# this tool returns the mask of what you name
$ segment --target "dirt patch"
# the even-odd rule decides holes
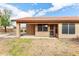
[[[30,40],[26,39],[22,40],[23,39],[16,39],[18,40],[12,39],[13,40],[9,39],[5,39],[7,40],[0,40],[0,55],[11,55],[10,52],[11,50],[13,54],[15,52],[14,56],[15,54],[18,55],[25,55],[40,56],[72,56],[79,55],[79,44],[74,42],[75,41],[63,39],[28,39]],[[14,48],[13,49],[13,50],[10,49]],[[31,43],[28,43],[29,42]],[[7,44],[8,43],[10,44]],[[14,46],[16,47],[13,47]]]

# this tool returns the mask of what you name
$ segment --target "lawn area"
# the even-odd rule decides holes
[[[8,55],[13,56],[48,56],[46,55],[51,56],[75,56],[79,55],[79,41],[68,39],[70,40],[66,39],[33,39],[22,38],[18,39],[2,39],[4,40],[0,39],[0,54],[1,56],[4,55],[10,56]]]

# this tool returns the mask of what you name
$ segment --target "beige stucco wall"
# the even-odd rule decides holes
[[[79,24],[77,23],[75,23],[75,34],[62,34],[62,23],[59,23],[58,26],[58,38],[74,38],[78,36],[79,36]],[[48,26],[48,31],[44,32],[38,32],[38,29],[36,24],[35,27],[35,36],[42,37],[50,37],[50,26]]]
[[[38,32],[38,28],[36,24],[35,29],[35,36],[42,37],[49,37],[50,36],[49,29],[49,25],[48,27],[48,31],[40,32]]]
[[[77,23],[75,23],[75,34],[62,34],[62,24],[61,22],[58,26],[58,33],[59,31],[58,36],[60,38],[74,38],[78,36],[79,36],[79,24]]]

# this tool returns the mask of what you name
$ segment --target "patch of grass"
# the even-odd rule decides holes
[[[21,56],[30,55],[28,52],[24,53],[24,51],[28,50],[26,51],[28,51],[30,47],[30,43],[33,41],[30,39],[21,38],[19,39],[15,39],[9,42],[9,44],[11,48],[9,51],[9,54],[15,56]],[[24,45],[26,46],[23,46]],[[27,46],[27,49],[26,48]]]
[[[11,50],[8,52],[12,55],[17,56],[21,54],[22,50],[23,49],[19,46],[15,45],[13,45]]]
[[[21,38],[20,39],[16,39],[15,42],[18,43],[31,43],[32,40],[31,39]]]

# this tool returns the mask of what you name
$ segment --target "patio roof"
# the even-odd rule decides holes
[[[27,17],[16,19],[16,22],[19,23],[63,23],[61,22],[67,23],[65,22],[69,23],[71,22],[72,23],[79,23],[79,16],[61,16],[63,17],[59,16],[61,17]]]

